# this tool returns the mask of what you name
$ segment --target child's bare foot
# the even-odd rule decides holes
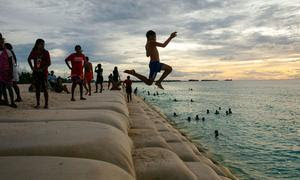
[[[156,82],[155,84],[158,88],[163,89],[164,89],[160,82]]]
[[[86,100],[86,98],[82,97],[81,96],[80,100]]]
[[[77,101],[73,98],[71,98],[71,101]]]
[[[134,75],[135,74],[135,70],[126,70],[123,72],[131,75]]]
[[[44,109],[48,109],[49,108],[47,104],[45,104]]]
[[[36,104],[38,105],[34,106],[35,109],[39,109],[40,105],[41,104]]]

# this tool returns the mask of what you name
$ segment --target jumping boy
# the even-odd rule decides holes
[[[149,79],[144,76],[135,72],[135,70],[125,70],[124,72],[132,75],[144,82],[144,83],[148,85],[152,85],[158,72],[159,72],[164,69],[164,72],[160,78],[155,84],[158,88],[163,89],[164,89],[161,83],[171,72],[172,71],[172,67],[166,64],[162,63],[160,63],[159,53],[157,49],[157,47],[162,47],[162,48],[166,47],[171,40],[177,35],[177,32],[173,32],[170,36],[164,43],[156,42],[156,33],[151,30],[146,33],[147,41],[146,45],[145,46],[146,52],[146,56],[151,58],[150,59],[149,68],[150,68]]]

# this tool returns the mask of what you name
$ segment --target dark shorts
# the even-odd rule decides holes
[[[97,76],[96,83],[98,84],[99,83],[103,83],[103,76]]]
[[[132,87],[126,87],[126,93],[132,93]]]
[[[71,78],[73,83],[78,83],[79,84],[83,82],[82,78],[79,76],[72,76],[72,78]]]
[[[42,89],[47,88],[47,75],[44,75],[46,74],[42,71],[34,71],[33,73],[33,77],[35,82],[35,87],[38,89],[40,89],[40,87],[44,88]]]
[[[155,79],[156,76],[159,71],[160,73],[163,64],[158,61],[150,61],[149,66],[150,70],[149,79]]]

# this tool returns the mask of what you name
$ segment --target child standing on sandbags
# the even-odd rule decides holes
[[[166,64],[162,63],[160,63],[159,53],[157,49],[157,47],[162,47],[162,48],[166,47],[171,40],[175,37],[177,36],[177,32],[173,32],[167,40],[163,43],[157,42],[156,39],[156,34],[154,31],[150,30],[146,33],[147,41],[147,42],[145,46],[146,52],[146,56],[151,58],[150,59],[149,68],[150,68],[149,79],[144,76],[135,72],[135,70],[125,70],[124,72],[132,75],[144,82],[144,83],[148,85],[152,85],[158,72],[162,70],[164,70],[163,74],[160,78],[155,84],[158,88],[163,89],[164,89],[161,83],[171,72],[172,71],[172,67]]]
[[[73,53],[66,58],[65,61],[68,67],[71,71],[72,87],[71,92],[72,94],[71,101],[75,101],[74,94],[75,89],[77,85],[77,83],[80,87],[80,100],[86,100],[83,96],[83,65],[84,65],[86,61],[86,57],[85,56],[82,52],[81,47],[80,45],[76,45],[75,48],[76,53]],[[71,61],[71,64],[72,66],[69,65],[68,61]]]
[[[17,106],[14,101],[14,96],[12,88],[13,72],[13,68],[14,60],[11,51],[5,48],[5,40],[0,33],[1,37],[0,35],[0,93],[1,97],[3,95],[5,100],[4,100],[3,104],[6,105],[8,105],[12,107],[15,108],[17,108]],[[6,91],[6,88],[9,92],[9,95],[11,100],[11,104],[9,105],[8,102]]]
[[[36,104],[35,108],[39,109],[40,105],[40,92],[43,91],[45,100],[45,103],[44,108],[47,109],[48,107],[48,82],[47,84],[48,78],[48,68],[51,64],[50,56],[49,52],[45,49],[45,41],[42,39],[37,39],[33,48],[28,58],[28,62],[30,67],[33,72],[33,74],[36,90]],[[32,66],[32,60],[34,64]]]
[[[127,79],[123,82],[123,86],[125,84],[126,91],[128,103],[131,101],[132,101],[132,81],[130,80],[130,76],[127,76]]]

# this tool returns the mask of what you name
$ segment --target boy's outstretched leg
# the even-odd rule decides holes
[[[172,72],[172,67],[166,64],[162,64],[161,70],[164,70],[164,72],[158,81],[157,80],[155,84],[158,88],[163,89],[164,89],[162,85],[161,86],[161,82]]]
[[[124,72],[128,74],[132,75],[144,82],[144,83],[148,85],[152,85],[154,81],[154,79],[149,79],[142,75],[135,72],[135,70],[125,70]]]

